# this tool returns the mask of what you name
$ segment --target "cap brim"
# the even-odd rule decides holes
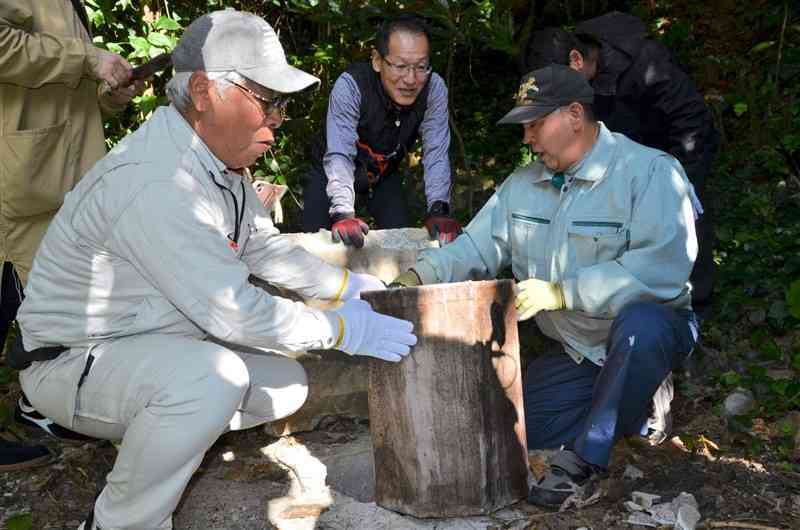
[[[497,122],[497,125],[508,124],[521,124],[533,121],[546,115],[555,110],[558,107],[554,105],[528,105],[524,106],[518,106],[513,109]]]
[[[300,91],[314,84],[321,83],[318,78],[290,65],[287,64],[278,68],[258,68],[237,70],[241,74],[260,85],[272,90],[282,93],[292,93]]]

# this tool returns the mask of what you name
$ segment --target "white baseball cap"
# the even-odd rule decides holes
[[[283,48],[273,28],[259,16],[229,8],[201,16],[193,21],[185,30],[179,42],[171,54],[175,72],[212,71],[234,71],[266,88],[282,93],[296,92],[320,82],[318,78],[288,64]]]

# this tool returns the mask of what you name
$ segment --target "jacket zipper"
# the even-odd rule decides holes
[[[622,228],[623,224],[618,222],[592,221],[574,221],[571,223],[575,226],[594,227],[613,227],[618,229]]]

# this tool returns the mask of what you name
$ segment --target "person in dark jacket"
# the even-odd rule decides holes
[[[719,145],[719,138],[710,109],[668,48],[650,36],[643,22],[635,16],[618,12],[612,12],[577,24],[575,33],[571,34],[557,28],[547,28],[533,33],[526,47],[523,68],[528,71],[553,63],[568,65],[582,73],[591,83],[595,91],[594,107],[597,118],[613,131],[622,133],[635,141],[670,153],[681,162],[701,202],[707,201],[706,185]],[[701,313],[711,300],[715,267],[712,254],[714,240],[710,208],[706,208],[696,223],[699,246],[699,254],[691,276],[693,307]]]
[[[425,21],[413,14],[403,14],[384,22],[378,33],[376,47],[369,62],[354,63],[337,79],[330,96],[325,128],[311,143],[311,164],[304,190],[303,231],[315,232],[322,228],[331,229],[333,240],[357,247],[363,247],[368,225],[356,216],[356,203],[364,203],[380,228],[402,228],[410,225],[402,180],[398,170],[400,163],[421,136],[422,141],[425,188],[428,211],[425,224],[431,235],[443,244],[453,240],[462,228],[451,215],[450,206],[451,173],[448,155],[450,140],[447,87],[441,77],[430,69],[430,33]]]

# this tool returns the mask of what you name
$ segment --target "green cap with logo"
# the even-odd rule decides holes
[[[594,91],[581,73],[565,65],[552,64],[529,73],[522,80],[518,91],[515,97],[516,104],[514,108],[503,117],[497,124],[521,124],[530,122],[543,117],[561,107],[576,102],[590,104],[594,101]]]

